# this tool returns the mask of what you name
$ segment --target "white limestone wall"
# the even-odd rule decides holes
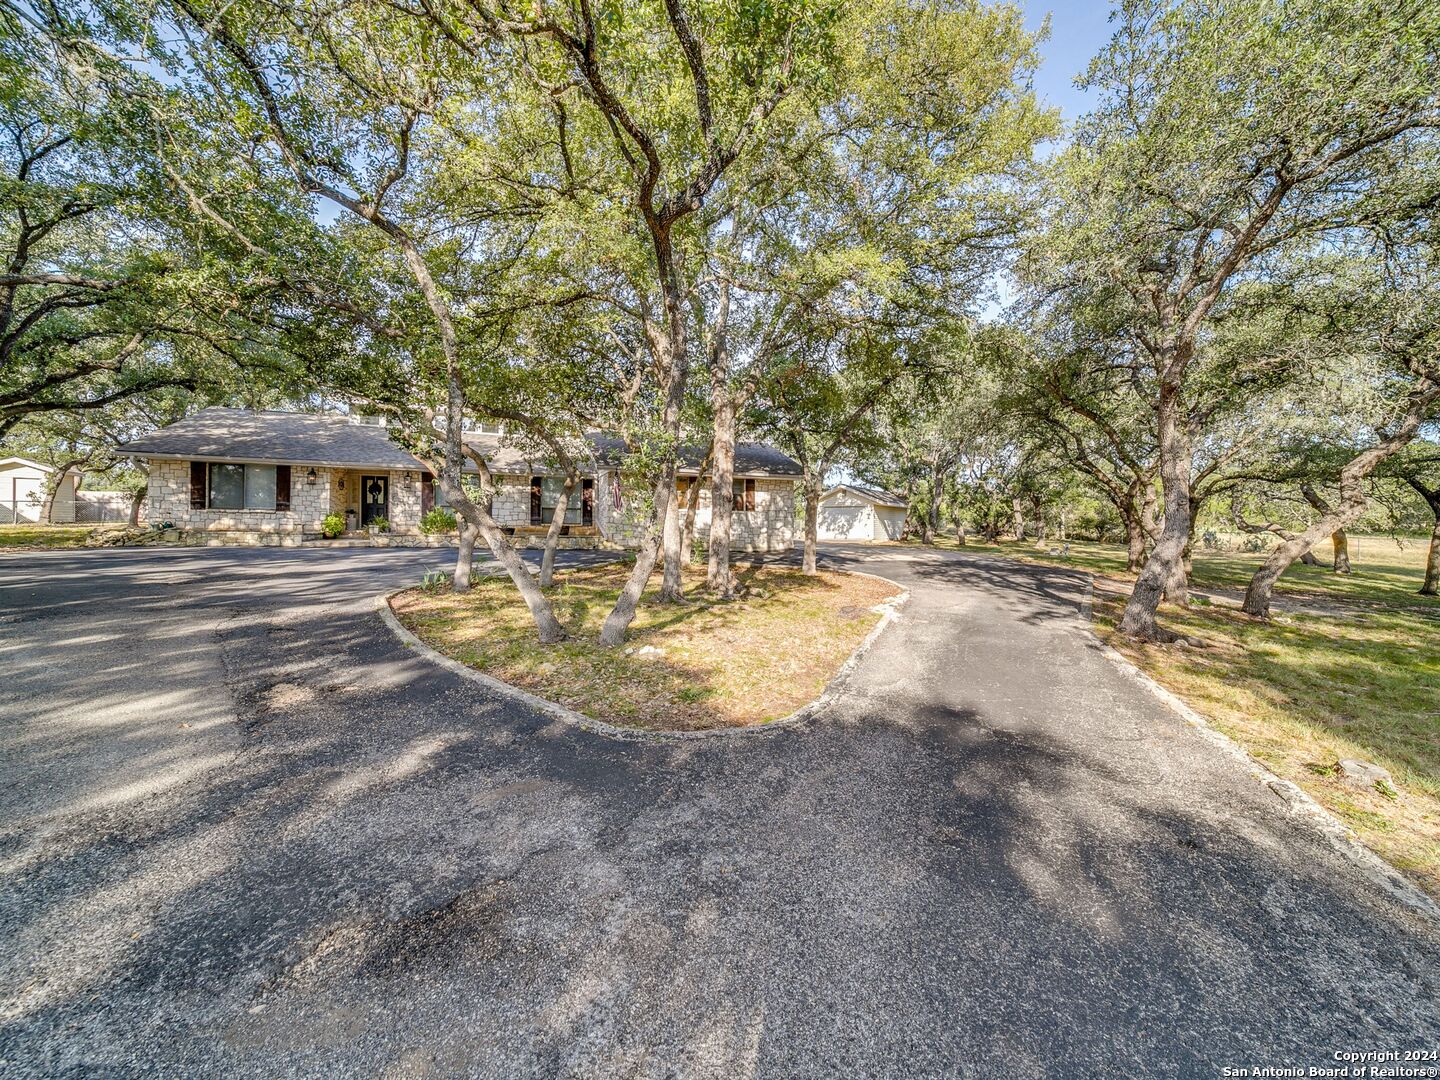
[[[772,552],[785,551],[794,545],[797,535],[795,516],[795,482],[789,479],[757,478],[755,482],[755,511],[734,511],[731,526],[732,547],[736,550]],[[636,516],[637,507],[643,505],[643,500],[626,500],[622,510],[616,511],[611,500],[611,475],[603,472],[596,484],[596,522],[606,540],[628,547],[638,546],[647,522]],[[711,523],[711,486],[708,478],[702,487],[696,513],[695,536],[702,543],[707,541]],[[688,503],[681,502],[682,513]]]
[[[170,522],[179,529],[201,534],[207,543],[298,544],[304,533],[318,533],[331,505],[332,469],[317,469],[316,485],[307,485],[305,468],[292,468],[291,511],[196,509],[190,508],[190,463],[186,461],[152,461],[150,465],[146,509],[148,523],[152,525]]]
[[[494,476],[496,487],[491,500],[491,515],[501,527],[518,527],[531,525],[530,506],[530,476]]]

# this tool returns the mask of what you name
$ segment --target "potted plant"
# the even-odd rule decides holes
[[[386,517],[376,517],[369,523],[368,530],[373,536],[382,533],[388,533],[391,525]]]

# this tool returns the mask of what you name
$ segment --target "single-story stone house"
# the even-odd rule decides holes
[[[149,486],[146,513],[149,524],[169,524],[201,543],[294,545],[320,539],[323,519],[333,513],[345,518],[348,532],[361,533],[382,518],[392,538],[418,537],[421,517],[444,499],[427,467],[392,440],[386,427],[377,420],[331,413],[259,411],[211,407],[126,445],[125,452],[149,463]],[[795,542],[795,487],[802,470],[795,461],[772,447],[741,443],[736,452],[733,540],[737,549],[769,551],[788,550]],[[538,544],[558,509],[564,473],[552,462],[527,456],[494,428],[467,432],[465,441],[482,454],[497,484],[489,505],[492,516],[521,543]],[[620,470],[626,450],[622,440],[598,434],[586,437],[590,452],[581,486],[564,509],[566,546],[635,546],[644,530],[636,508],[645,501],[628,497]],[[678,480],[682,493],[698,480],[699,451],[684,449]],[[709,529],[709,491],[702,489],[695,534],[703,540]]]
[[[821,497],[818,508],[817,537],[822,540],[842,540],[868,542],[898,540],[902,534],[908,505],[904,499],[885,490],[854,484],[841,484],[830,488]]]

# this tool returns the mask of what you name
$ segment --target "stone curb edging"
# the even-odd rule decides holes
[[[882,617],[846,660],[815,700],[786,716],[766,723],[695,731],[655,731],[620,727],[591,717],[482,673],[433,649],[402,625],[390,605],[390,598],[415,586],[408,586],[378,594],[375,598],[376,610],[392,633],[408,648],[423,658],[499,695],[592,733],[627,741],[681,741],[710,738],[755,736],[798,726],[811,719],[843,693],[860,662],[886,628],[900,616],[900,610],[910,599],[910,591],[893,580],[864,572],[826,567],[834,572],[847,573],[882,581],[902,591],[878,605],[884,609]]]
[[[1113,647],[1102,641],[1094,632],[1092,620],[1094,580],[1091,574],[1080,610],[1085,629],[1099,642],[1103,655],[1121,672],[1167,706],[1214,747],[1237,762],[1285,804],[1291,815],[1309,824],[1374,886],[1405,907],[1440,924],[1440,906],[1381,857],[1360,842],[1351,828],[1296,784],[1276,774],[1181,698],[1161,685]]]

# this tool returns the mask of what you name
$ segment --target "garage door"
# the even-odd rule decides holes
[[[879,519],[880,529],[885,539],[898,540],[903,532],[905,516],[905,511],[901,509],[884,509],[877,507],[876,512]]]
[[[817,524],[817,534],[819,539],[834,540],[870,540],[868,518],[865,507],[832,507],[820,506]]]

